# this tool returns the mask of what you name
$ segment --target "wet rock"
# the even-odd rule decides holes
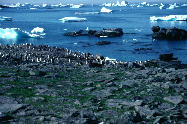
[[[186,31],[182,29],[175,28],[171,28],[167,30],[166,33],[166,39],[169,40],[183,40],[187,39],[187,31]]]
[[[123,30],[120,28],[112,28],[110,29],[104,29],[101,31],[97,31],[94,35],[94,36],[99,37],[106,37],[104,36],[109,37],[118,37],[122,35],[123,35]]]
[[[87,31],[87,32],[83,30],[80,30],[76,32],[74,31],[75,32],[70,32],[63,34],[66,36],[88,36],[89,35],[99,37],[118,37],[122,35],[123,35],[123,30],[120,28],[112,28],[108,29],[104,29],[100,31],[92,30]]]
[[[158,26],[154,26],[153,25],[152,30],[154,33],[156,32],[159,32],[160,31],[160,27]]]
[[[2,5],[0,5],[0,8],[10,8],[10,7]]]
[[[97,42],[96,45],[108,45],[112,43],[109,41],[99,41],[101,42]]]
[[[183,97],[181,96],[167,96],[169,97],[164,97],[164,100],[172,103],[176,105],[182,102],[183,101]]]
[[[173,57],[173,53],[169,53],[171,54],[160,54],[159,59],[162,61],[169,61],[176,60],[178,59]]]
[[[162,40],[183,40],[187,39],[187,31],[182,29],[176,28],[177,27],[167,29],[163,28],[162,27],[161,31],[159,26],[153,26],[152,29],[153,33],[154,32],[152,36],[153,39]]]

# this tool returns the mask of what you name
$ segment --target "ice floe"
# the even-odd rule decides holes
[[[30,10],[36,10],[38,8],[30,8]]]
[[[168,16],[161,17],[151,16],[150,19],[152,21],[187,21],[187,15],[170,15]]]
[[[0,16],[0,21],[12,21],[12,18],[10,17]]]
[[[86,18],[72,17],[65,17],[61,19],[58,20],[60,20],[64,23],[65,22],[78,22],[87,21],[87,19]]]
[[[37,31],[37,33],[32,30],[31,33],[30,33],[26,31],[22,31],[21,29],[17,28],[0,28],[0,38],[5,39],[14,39],[29,38],[42,38],[43,35],[45,35],[45,33],[38,33]],[[33,31],[33,34],[32,32]]]
[[[103,13],[111,13],[113,11],[104,7],[103,6],[100,12]]]

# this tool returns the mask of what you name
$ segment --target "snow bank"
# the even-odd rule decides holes
[[[150,19],[152,21],[187,21],[187,15],[168,15],[170,16],[159,17],[151,16]]]
[[[87,21],[87,19],[86,18],[72,17],[65,17],[61,19],[58,20],[60,20],[64,23],[65,22],[78,22]]]

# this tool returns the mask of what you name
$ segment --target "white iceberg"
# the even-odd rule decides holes
[[[31,33],[30,33],[26,31],[23,31],[18,28],[0,28],[0,38],[5,39],[14,39],[29,38],[39,38],[37,37],[41,38],[43,37],[40,35],[42,35],[46,35],[44,34],[39,35],[41,34],[39,34]]]
[[[164,9],[165,6],[162,2],[159,8],[161,9]]]
[[[104,3],[103,6],[110,7],[112,6],[112,3]]]
[[[32,33],[44,33],[44,29],[39,27],[34,28],[31,32]]]
[[[150,19],[152,21],[187,21],[187,15],[168,15],[170,16],[159,17],[151,16]]]
[[[83,7],[83,4],[75,5],[71,4],[70,7],[71,8],[79,8]]]
[[[187,6],[187,4],[183,4],[180,6],[185,7]]]
[[[60,20],[64,23],[65,22],[78,22],[87,21],[87,19],[86,18],[72,17],[65,17],[61,19],[58,20]]]
[[[10,17],[0,16],[0,21],[12,21],[12,18]]]
[[[103,7],[100,12],[103,13],[111,13],[113,11],[109,9],[108,9],[104,7]]]
[[[20,7],[22,5],[19,3],[14,4],[8,5],[9,7],[14,8]]]
[[[175,3],[173,4],[172,4],[167,8],[165,9],[174,9],[180,6],[176,6],[178,5]]]
[[[30,10],[36,10],[38,8],[30,8]]]

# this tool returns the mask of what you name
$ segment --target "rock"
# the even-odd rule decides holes
[[[155,113],[155,111],[154,110],[150,110],[147,106],[140,107],[142,106],[135,106],[135,110],[139,112],[140,114],[140,116],[146,116],[148,118],[152,117]]]
[[[35,76],[36,74],[34,71],[30,70],[29,72],[30,76]]]
[[[0,8],[10,8],[10,7],[2,5],[0,5]]]
[[[169,40],[183,40],[187,39],[187,31],[186,31],[182,29],[175,28],[171,28],[167,30],[166,33],[166,39]]]
[[[182,102],[183,101],[183,97],[179,95],[180,96],[172,96],[164,97],[164,100],[172,103],[176,105]]]
[[[182,83],[182,87],[185,89],[187,89],[187,82],[186,81]]]
[[[14,112],[23,107],[25,105],[21,104],[1,104],[0,107],[0,112],[5,114],[9,113]]]
[[[76,32],[76,31],[65,33],[64,36],[74,36],[72,37],[77,36],[88,36],[89,35],[99,37],[118,37],[122,35],[123,35],[123,30],[120,28],[111,28],[109,29],[104,29],[100,31],[92,30],[88,30],[87,32],[83,30],[80,30]]]
[[[160,27],[158,26],[154,26],[153,25],[152,30],[154,33],[156,32],[159,32],[160,31]]]
[[[0,96],[0,104],[18,104],[17,100],[16,102],[15,100],[16,99],[5,96]]]
[[[109,41],[99,41],[101,42],[97,42],[96,45],[108,45],[112,43]]]
[[[162,27],[161,31],[159,26],[153,26],[152,29],[153,33],[152,37],[153,39],[162,40],[183,40],[187,39],[187,31],[182,29],[174,28],[176,27],[167,29],[163,28]]]
[[[169,61],[176,60],[178,59],[173,57],[173,53],[169,53],[171,54],[160,54],[159,59],[162,61]]]
[[[127,81],[119,82],[114,83],[119,86],[121,88],[130,88],[134,87],[135,83],[135,80],[125,80]]]
[[[118,37],[122,35],[123,35],[123,30],[120,28],[112,28],[108,29],[104,29],[101,31],[97,31],[94,35],[94,36],[99,37]]]

